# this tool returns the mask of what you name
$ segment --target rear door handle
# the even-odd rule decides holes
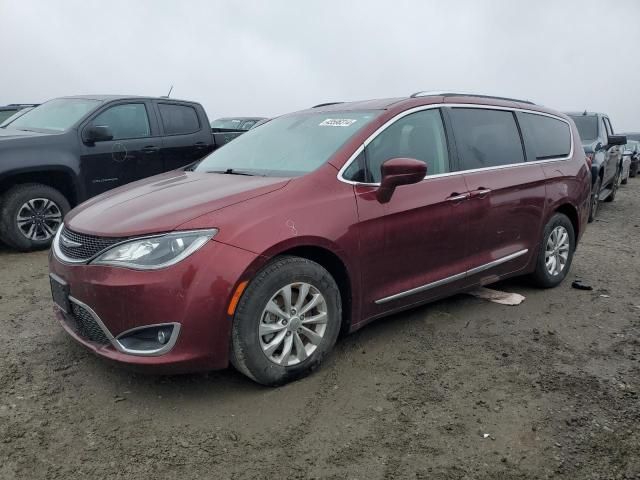
[[[198,142],[195,144],[195,148],[200,149],[202,149],[206,147],[207,146],[206,143],[202,142]]]
[[[459,194],[454,192],[446,199],[447,201],[454,202],[465,200],[469,198],[470,194],[469,193]]]
[[[153,146],[147,146],[143,148],[142,147],[142,152],[149,154],[157,152],[159,149],[159,147]]]
[[[470,197],[473,198],[482,198],[489,194],[492,190],[482,187],[478,189],[470,192]]]

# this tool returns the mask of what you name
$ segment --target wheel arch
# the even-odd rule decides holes
[[[295,243],[285,242],[271,248],[257,259],[258,264],[252,265],[247,271],[253,272],[252,276],[272,259],[283,256],[296,256],[316,262],[328,271],[336,282],[341,296],[342,306],[342,316],[341,333],[349,332],[354,316],[354,296],[356,289],[354,282],[355,276],[347,261],[337,248],[325,240],[310,238],[306,239],[298,238]]]
[[[581,233],[579,216],[577,208],[573,205],[569,203],[565,203],[560,205],[555,209],[554,213],[561,213],[568,217],[572,224],[574,231],[574,235],[576,246]]]
[[[22,184],[35,183],[46,185],[59,191],[69,202],[72,207],[78,203],[79,199],[79,194],[77,185],[75,181],[75,175],[70,168],[63,166],[53,166],[46,169],[36,168],[28,168],[10,171],[0,177],[0,196],[12,187]]]

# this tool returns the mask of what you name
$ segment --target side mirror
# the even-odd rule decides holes
[[[382,178],[381,184],[376,193],[377,200],[381,203],[387,203],[391,198],[397,186],[417,183],[421,181],[425,178],[427,171],[427,166],[425,162],[419,160],[408,158],[394,158],[386,161],[382,164],[381,169]]]
[[[625,145],[627,142],[627,137],[624,135],[609,135],[608,140],[608,146]]]
[[[83,141],[88,144],[92,144],[96,142],[105,141],[109,141],[113,139],[113,134],[110,127],[102,125],[91,125],[86,128],[83,133]]]

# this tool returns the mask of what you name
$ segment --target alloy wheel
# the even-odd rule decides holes
[[[569,235],[565,227],[561,226],[556,226],[551,232],[547,240],[545,252],[545,265],[548,273],[552,276],[560,275],[564,269],[568,261],[570,245]]]
[[[46,241],[51,239],[55,234],[62,222],[62,212],[59,206],[51,200],[46,198],[35,198],[27,201],[18,209],[16,220],[18,228],[22,235],[28,239],[34,241]]]
[[[292,283],[281,288],[267,303],[261,315],[258,334],[263,353],[271,362],[283,366],[292,366],[302,362],[312,355],[323,340],[327,327],[328,318],[326,301],[323,295],[313,286],[307,283]]]

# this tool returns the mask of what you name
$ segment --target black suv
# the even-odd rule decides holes
[[[592,192],[589,219],[590,223],[595,219],[600,200],[614,201],[621,179],[621,173],[622,145],[626,144],[626,136],[615,134],[608,116],[604,114],[585,111],[581,113],[571,112],[567,113],[574,121],[578,129],[583,147],[587,156],[591,163],[592,183]]]
[[[120,96],[74,96],[55,99],[45,103],[22,115],[0,130],[0,239],[10,246],[20,250],[28,250],[48,247],[65,214],[73,206],[91,197],[118,186],[194,162],[213,150],[214,145],[208,118],[202,106],[197,103],[164,98]]]

